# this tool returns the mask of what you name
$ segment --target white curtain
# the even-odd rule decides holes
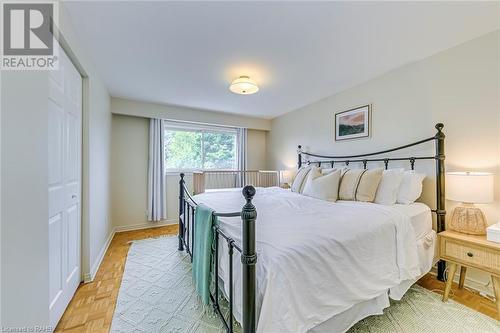
[[[239,171],[247,171],[247,128],[237,128],[237,157],[238,161],[237,166]],[[239,173],[239,176],[237,178],[237,182],[238,186],[242,187],[246,184],[245,177],[245,173]]]
[[[160,119],[150,119],[149,150],[148,179],[148,221],[159,221],[167,218],[166,209],[166,183],[164,171],[165,167],[164,129],[164,121]]]

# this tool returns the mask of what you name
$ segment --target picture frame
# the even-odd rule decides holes
[[[363,138],[366,138],[370,136],[371,119],[371,104],[367,104],[341,112],[335,113],[335,122],[334,127],[335,141],[339,141]]]

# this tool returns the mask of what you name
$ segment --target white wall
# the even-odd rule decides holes
[[[245,116],[213,111],[201,110],[191,108],[143,102],[113,97],[111,101],[111,113],[152,118],[160,118],[170,120],[178,120],[220,125],[240,127],[263,130],[269,130],[271,126],[271,120],[267,119]]]
[[[112,127],[111,164],[112,168],[111,179],[111,214],[114,226],[129,226],[146,223],[147,190],[148,151],[149,129],[149,122],[147,118],[124,116],[114,114],[112,117]]]
[[[296,148],[299,143],[312,151],[334,154],[363,153],[404,144],[434,135],[434,123],[441,122],[445,123],[446,143],[446,166],[449,171],[468,170],[495,172],[495,204],[481,206],[485,211],[491,224],[500,220],[500,32],[496,31],[423,60],[400,68],[375,79],[274,119],[268,137],[268,168],[294,168],[296,164]],[[334,113],[368,103],[373,103],[372,138],[355,141],[333,142]],[[434,207],[432,180],[427,180],[425,201]],[[489,276],[471,275],[486,284],[489,280]],[[428,172],[434,170],[431,164],[423,169]],[[447,210],[451,211],[454,203],[448,202]],[[423,150],[432,153],[432,145]],[[417,168],[424,165],[417,162]],[[429,178],[434,178],[430,172]]]
[[[247,142],[248,140],[247,149],[247,170],[261,170],[266,169],[267,163],[267,150],[266,139],[267,131],[253,130],[247,130]]]
[[[1,74],[1,172],[2,184],[1,191],[2,221],[1,244],[1,314],[3,326],[21,326],[49,325],[48,302],[48,201],[47,194],[48,162],[47,158],[48,118],[48,71],[10,71]],[[109,95],[74,33],[64,8],[60,5],[60,19],[59,26],[65,39],[88,77],[84,79],[83,142],[82,251],[82,272],[88,274],[110,234],[111,224],[108,218],[109,206],[109,156],[111,116],[109,108]]]
[[[2,294],[1,305],[3,326],[24,326],[45,325],[49,324],[48,302],[49,298],[48,291],[48,202],[47,189],[48,161],[47,156],[48,138],[47,117],[48,93],[47,74],[43,72],[25,71],[17,72],[7,71],[2,73],[1,82],[1,160],[2,164],[1,173],[2,182],[1,193],[2,206],[1,215],[2,228],[1,239],[2,268],[1,285]]]
[[[148,158],[149,118],[112,114],[112,135],[111,158],[112,162],[111,185],[111,201],[113,225],[119,230],[158,225],[157,223],[148,222],[146,217],[147,201],[147,178]],[[249,169],[265,169],[266,165],[265,155],[266,136],[265,131],[248,129],[248,149]],[[179,174],[168,174],[166,179],[167,185],[167,220],[159,223],[177,223],[178,215],[178,190]],[[191,175],[186,175],[187,185],[191,187]]]
[[[107,89],[101,81],[89,78],[91,90],[90,93],[91,98],[90,110],[94,110],[87,124],[88,128],[88,158],[84,162],[88,170],[86,198],[88,205],[88,214],[84,222],[89,226],[88,235],[89,253],[88,258],[89,264],[84,271],[86,281],[92,279],[97,271],[109,241],[112,236],[112,222],[110,219],[110,174],[111,118],[109,96]]]

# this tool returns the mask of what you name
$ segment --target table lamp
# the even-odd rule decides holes
[[[290,188],[290,184],[293,180],[294,174],[294,170],[280,170],[280,186],[285,189]]]
[[[468,234],[477,235],[486,235],[487,222],[484,213],[473,204],[483,204],[493,202],[493,174],[481,172],[448,172],[446,179],[446,195],[448,200],[462,202],[452,211],[448,229]]]

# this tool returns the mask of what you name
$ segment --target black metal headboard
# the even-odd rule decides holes
[[[446,214],[445,205],[445,168],[444,161],[445,159],[444,146],[445,135],[442,130],[444,126],[441,122],[434,126],[438,132],[432,137],[398,147],[376,152],[363,154],[336,156],[323,155],[302,151],[302,146],[298,145],[298,169],[304,165],[317,164],[318,166],[327,165],[333,167],[337,164],[363,163],[363,166],[366,170],[368,162],[384,162],[386,170],[390,161],[409,161],[412,171],[417,160],[435,160],[436,172],[436,209],[431,211],[436,213],[437,225],[437,232],[445,231],[445,218]],[[423,144],[434,140],[435,146],[435,155],[431,156],[390,157],[380,157],[380,155],[386,154]],[[438,279],[443,281],[444,277],[445,263],[441,260],[438,264]],[[318,158],[318,160],[302,159],[306,156]]]

